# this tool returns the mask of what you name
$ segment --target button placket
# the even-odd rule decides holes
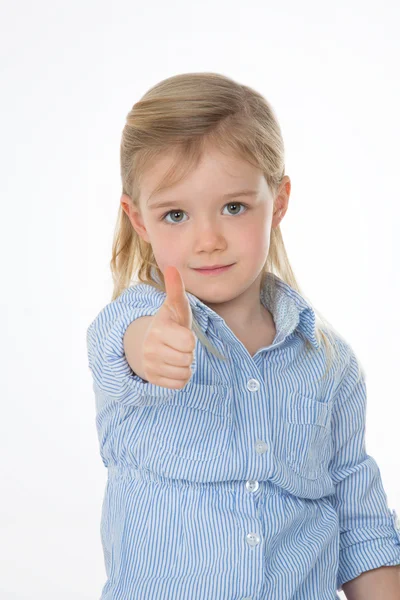
[[[261,539],[259,535],[255,532],[251,532],[246,535],[246,541],[250,547],[255,547],[260,543]],[[256,492],[259,488],[259,481],[250,479],[245,483],[246,490],[250,493]],[[257,439],[255,446],[255,449],[258,454],[262,454],[265,453],[269,446],[264,441]],[[259,381],[253,378],[252,378],[247,381],[247,389],[253,392],[259,391],[260,387]],[[251,595],[242,599],[243,600],[252,600]]]

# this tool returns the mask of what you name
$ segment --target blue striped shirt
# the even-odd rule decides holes
[[[343,583],[379,566],[400,564],[400,522],[395,510],[389,508],[378,465],[365,449],[366,393],[365,373],[359,378],[356,357],[350,345],[334,333],[340,359],[338,368],[319,381],[327,364],[327,357],[315,336],[315,313],[304,297],[277,276],[269,272],[259,298],[273,316],[277,333],[272,343],[259,349],[253,357],[218,314],[190,292],[186,292],[193,314],[203,333],[228,360],[222,361],[196,340],[191,379],[182,390],[168,389],[143,380],[132,371],[124,355],[123,336],[129,324],[138,317],[156,314],[167,294],[147,284],[136,283],[103,308],[87,329],[88,358],[96,404],[96,420],[101,458],[108,471],[100,528],[107,577],[100,600],[334,600]],[[305,340],[317,350],[304,359]]]

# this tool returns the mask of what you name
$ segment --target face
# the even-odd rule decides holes
[[[162,273],[171,264],[179,270],[186,289],[220,314],[224,306],[233,308],[237,303],[246,304],[250,312],[255,303],[259,303],[259,288],[263,267],[269,251],[271,227],[277,227],[287,210],[290,188],[290,179],[286,176],[274,198],[261,171],[240,158],[223,155],[216,149],[208,149],[199,166],[177,184],[167,190],[154,194],[148,202],[150,195],[171,163],[172,158],[165,155],[143,175],[138,210],[125,194],[121,199],[121,203],[138,235],[151,244],[156,261]],[[232,265],[225,271],[215,275],[202,274],[194,269],[217,264]],[[165,206],[158,206],[162,202]]]

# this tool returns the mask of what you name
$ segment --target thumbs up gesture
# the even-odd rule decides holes
[[[192,314],[182,278],[177,268],[168,265],[165,270],[164,275],[166,294],[166,299],[153,318],[146,332],[143,342],[143,368],[146,380],[160,386],[175,389],[182,389],[192,376],[191,365],[193,361],[196,340],[195,335],[191,329],[192,323]]]

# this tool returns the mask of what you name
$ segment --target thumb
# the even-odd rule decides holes
[[[192,315],[189,301],[185,293],[185,286],[179,271],[175,266],[167,266],[164,272],[164,277],[166,293],[166,299],[164,303],[172,310],[179,325],[191,329],[192,323]]]

